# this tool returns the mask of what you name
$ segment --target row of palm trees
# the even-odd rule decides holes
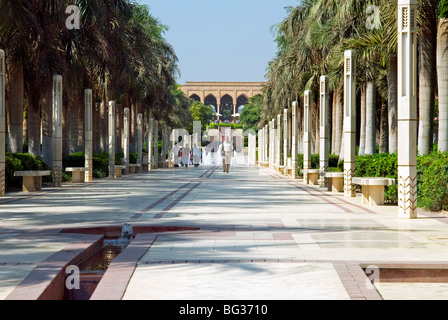
[[[83,104],[83,93],[85,88],[93,89],[98,107],[99,119],[95,125],[99,131],[99,150],[104,151],[107,147],[107,108],[109,100],[115,100],[123,107],[130,107],[134,123],[131,130],[136,130],[136,114],[143,113],[146,119],[151,116],[173,127],[182,127],[188,116],[189,101],[176,85],[175,77],[178,73],[177,58],[172,47],[164,38],[166,27],[151,15],[148,8],[133,0],[0,0],[0,47],[7,52],[7,87],[8,147],[10,152],[22,152],[23,140],[27,141],[29,153],[36,156],[45,156],[51,151],[51,95],[52,77],[56,74],[63,74],[64,94],[64,136],[66,140],[65,154],[82,149],[84,117]],[[67,8],[73,5],[79,9],[79,29],[67,27],[74,16],[66,12]]]
[[[343,61],[344,51],[351,49],[357,51],[357,95],[359,139],[359,154],[374,154],[378,145],[380,153],[395,152],[397,148],[397,6],[397,1],[383,0],[372,1],[362,0],[302,0],[298,6],[289,8],[288,16],[273,29],[277,35],[278,53],[270,63],[267,70],[268,83],[265,88],[260,127],[266,124],[272,117],[291,105],[293,100],[301,102],[304,90],[310,90],[315,93],[313,98],[314,150],[318,151],[319,135],[317,120],[319,116],[319,76],[329,75],[332,102],[331,127],[331,153],[341,154],[342,145],[343,119],[342,101],[343,97]],[[420,154],[430,153],[433,149],[433,141],[438,139],[438,148],[443,151],[448,151],[448,0],[418,0],[418,81],[419,85],[418,100],[419,119],[418,134],[418,150]]]

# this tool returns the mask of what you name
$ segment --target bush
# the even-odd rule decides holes
[[[135,164],[137,163],[138,153],[130,153],[129,156],[129,164]],[[115,164],[118,165],[122,165],[122,163],[121,159],[124,158],[124,153],[117,153],[115,156]]]
[[[312,154],[311,157],[311,169],[319,169],[320,165],[319,164],[319,154]],[[302,154],[298,154],[298,164],[299,174],[303,173],[302,172],[303,166],[304,165],[303,162],[304,155]]]
[[[392,178],[397,180],[398,176],[397,172],[398,164],[398,157],[396,153],[392,154],[380,154],[360,156],[356,156],[356,177],[381,177]],[[385,203],[391,203],[396,204],[398,201],[398,188],[396,184],[392,186],[385,186]]]
[[[5,164],[6,168],[5,173],[6,187],[7,189],[16,188],[20,188],[22,185],[23,177],[14,177],[14,171],[42,170],[50,170],[50,167],[44,162],[42,158],[33,156],[28,154],[18,153],[13,154],[9,153],[6,153],[5,158]],[[43,182],[52,182],[52,177],[50,176],[43,177]]]
[[[339,156],[334,154],[330,154],[329,157],[329,167],[338,167],[339,160]]]
[[[430,154],[418,157],[417,166],[418,196],[418,206],[434,211],[448,210],[448,152],[443,152],[435,151]]]
[[[243,125],[242,124],[238,124],[228,123],[229,124],[223,123],[218,123],[220,124],[215,123],[211,123],[206,127],[209,129],[218,129],[220,127],[231,127],[233,129],[243,129]]]
[[[102,153],[100,154],[94,154],[93,157],[93,177],[98,178],[108,177],[109,167],[109,157],[108,153]]]
[[[71,154],[63,159],[63,166],[64,168],[71,167],[84,167],[85,165],[85,154],[82,152],[77,152],[79,153],[75,153]]]
[[[418,185],[417,198],[417,206],[433,211],[448,210],[448,152],[440,152],[435,149],[430,155],[417,156],[417,181]],[[361,177],[386,177],[398,180],[398,157],[395,152],[394,154],[380,154],[361,156],[356,156],[356,176]],[[385,202],[397,204],[398,200],[398,186],[385,186]],[[343,167],[343,161],[338,165]]]

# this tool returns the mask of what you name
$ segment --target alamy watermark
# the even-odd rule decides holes
[[[80,28],[80,8],[75,5],[71,5],[66,8],[66,9],[65,13],[70,15],[66,20],[66,28],[70,30],[79,30]]]
[[[365,269],[365,273],[367,277],[365,281],[366,289],[371,290],[379,289],[380,281],[380,270],[378,266],[369,266]]]
[[[375,5],[369,5],[366,10],[366,14],[370,16],[367,17],[366,23],[366,27],[368,30],[379,29],[381,28],[380,11],[380,9]]]
[[[74,265],[71,265],[66,268],[66,273],[67,277],[66,278],[65,285],[68,290],[79,290],[80,288],[80,270],[78,266]]]

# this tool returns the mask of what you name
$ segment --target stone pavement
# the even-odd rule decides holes
[[[315,187],[304,186],[301,180],[288,180],[268,170],[251,167],[232,167],[230,175],[215,167],[162,169],[116,179],[98,179],[90,184],[67,184],[60,188],[44,188],[42,192],[29,194],[11,193],[0,200],[0,299],[35,299],[45,286],[49,286],[55,275],[66,267],[65,263],[97,242],[102,236],[59,232],[65,228],[88,228],[132,224],[134,228],[163,227],[184,227],[172,232],[139,233],[126,250],[114,260],[93,295],[91,299],[160,300],[263,300],[434,299],[447,299],[448,239],[447,217],[431,214],[422,214],[415,220],[398,219],[396,206],[369,207],[361,205],[360,197],[350,198]],[[413,269],[413,273],[400,274],[408,281],[389,281],[399,272]],[[375,286],[370,285],[369,279],[376,279]]]

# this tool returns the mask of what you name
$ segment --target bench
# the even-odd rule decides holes
[[[278,167],[277,165],[277,169],[279,172],[280,173],[283,175],[285,174],[285,171],[287,167],[283,165],[279,165]]]
[[[328,191],[335,192],[344,192],[344,173],[342,172],[326,172],[325,174],[325,178],[327,178],[327,183]]]
[[[128,165],[129,167],[129,173],[132,174],[136,174],[138,170],[139,167],[141,167],[141,164],[130,164]]]
[[[318,181],[320,170],[318,169],[303,169],[302,172],[304,176],[304,181],[306,184],[313,185],[318,185]]]
[[[143,162],[141,163],[142,171],[146,172],[149,171],[149,163],[147,162]]]
[[[387,185],[395,185],[395,179],[379,177],[352,177],[352,184],[362,185],[362,204],[367,204],[371,206],[376,206],[384,204],[384,187]]]
[[[92,171],[92,169],[83,167],[69,167],[64,170],[67,172],[72,172],[72,183],[84,183],[85,181],[85,172],[88,171]]]
[[[42,177],[51,175],[51,172],[48,170],[37,170],[35,171],[15,171],[14,174],[15,177],[23,177],[23,189],[22,187],[23,192],[29,192],[38,191],[42,190]]]
[[[122,177],[123,171],[124,170],[126,169],[126,166],[122,165],[115,165],[115,178],[118,178]]]

